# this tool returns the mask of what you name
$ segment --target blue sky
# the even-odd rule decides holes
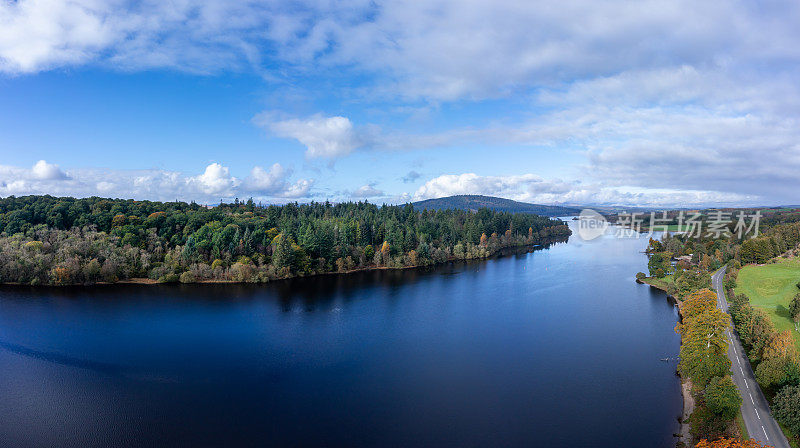
[[[323,200],[363,200],[397,203],[456,194],[485,194],[538,203],[655,205],[663,206],[796,204],[800,163],[800,70],[800,8],[796,2],[605,2],[453,1],[227,2],[214,0],[161,2],[20,0],[0,2],[0,195],[42,194],[194,200],[207,203],[249,197],[268,202]]]

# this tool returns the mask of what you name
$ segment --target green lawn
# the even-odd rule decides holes
[[[774,264],[768,264],[761,266],[749,265],[742,268],[738,273],[736,292],[746,294],[750,299],[752,306],[764,309],[769,315],[779,331],[792,330],[796,346],[800,349],[800,333],[794,330],[794,324],[789,316],[788,307],[793,296],[800,292],[795,284],[800,280],[800,261],[794,260],[782,260]]]
[[[688,229],[688,225],[671,224],[666,225],[659,225],[653,226],[652,231],[660,231],[679,232],[684,231]]]
[[[645,283],[654,286],[665,291],[667,290],[668,285],[674,284],[674,278],[671,274],[662,278],[648,277],[641,280]]]

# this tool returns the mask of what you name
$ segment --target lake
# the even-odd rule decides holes
[[[586,243],[574,234],[569,241],[536,251],[472,263],[455,263],[427,269],[365,272],[342,276],[324,276],[258,285],[115,285],[67,288],[0,287],[0,446],[297,446],[406,447],[423,446],[496,447],[673,447],[682,403],[675,363],[660,360],[678,356],[677,310],[662,293],[634,282],[634,273],[646,270],[645,239],[605,237]]]

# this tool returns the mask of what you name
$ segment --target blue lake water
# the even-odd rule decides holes
[[[427,446],[673,447],[682,403],[674,364],[660,359],[678,356],[679,338],[673,331],[678,312],[663,294],[634,282],[634,273],[646,269],[646,239],[603,238],[586,243],[576,237],[531,253],[511,255],[482,262],[451,264],[429,269],[370,272],[341,276],[326,276],[260,285],[221,285],[103,286],[65,289],[17,287],[0,287],[0,446],[307,446],[398,447]]]

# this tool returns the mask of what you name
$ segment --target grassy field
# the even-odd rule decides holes
[[[668,290],[667,289],[668,285],[674,284],[674,280],[673,275],[669,275],[660,279],[653,277],[648,277],[642,280],[642,282],[651,285],[664,291]]]
[[[667,225],[657,225],[652,228],[652,231],[657,232],[669,231],[670,232],[678,232],[688,230],[689,226],[685,225],[673,224]]]
[[[778,331],[791,330],[794,337],[795,344],[800,350],[800,332],[794,331],[794,324],[789,316],[788,307],[793,296],[800,292],[796,285],[800,278],[800,261],[795,260],[782,260],[777,263],[759,266],[751,265],[743,267],[738,274],[736,292],[746,294],[750,299],[752,306],[764,309],[770,316]]]

